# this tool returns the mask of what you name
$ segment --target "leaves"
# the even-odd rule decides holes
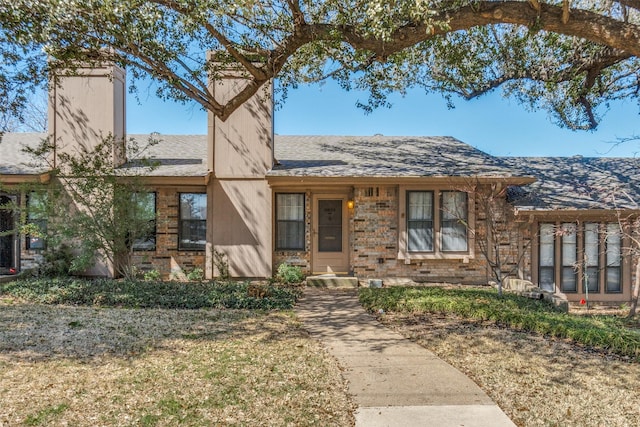
[[[157,95],[183,102],[194,101],[224,120],[273,78],[279,78],[281,94],[300,83],[333,77],[347,90],[355,88],[368,90],[370,98],[359,105],[367,111],[387,105],[387,95],[416,87],[471,99],[502,86],[505,94],[534,109],[547,109],[559,124],[575,129],[593,129],[606,111],[606,102],[616,99],[637,99],[640,69],[636,56],[640,53],[640,13],[634,2],[613,2],[593,0],[571,4],[561,1],[487,1],[467,0],[445,1],[399,0],[395,1],[327,0],[250,0],[231,2],[216,0],[17,0],[0,3],[0,94],[10,101],[0,107],[0,114],[12,114],[20,120],[27,100],[19,88],[43,86],[50,66],[73,68],[82,63],[110,60],[129,68],[133,88],[137,79],[148,75],[158,83]],[[245,87],[223,104],[209,90],[208,75],[219,79],[229,67],[241,70],[248,79]]]

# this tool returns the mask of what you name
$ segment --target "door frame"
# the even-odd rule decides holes
[[[347,204],[349,197],[348,192],[324,192],[322,193],[312,194],[312,218],[311,223],[312,227],[311,238],[311,270],[313,274],[324,274],[328,273],[343,274],[349,274],[351,270],[350,259],[349,234],[349,214]],[[342,212],[342,252],[334,252],[322,253],[318,251],[318,225],[319,213],[318,206],[320,200],[341,200]],[[331,260],[339,260],[333,269],[328,263],[334,262]]]

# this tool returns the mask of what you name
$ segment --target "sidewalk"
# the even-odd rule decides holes
[[[374,317],[365,312],[358,302],[356,291],[307,289],[295,309],[312,337],[318,338],[344,368],[344,375],[349,383],[349,389],[358,408],[355,415],[357,427],[400,426],[497,427],[514,425],[495,403],[470,379],[422,347],[404,338],[399,334],[379,324]]]

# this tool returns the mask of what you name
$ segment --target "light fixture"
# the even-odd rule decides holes
[[[353,200],[349,200],[348,199],[347,204],[348,209],[353,209],[355,205],[354,201]]]

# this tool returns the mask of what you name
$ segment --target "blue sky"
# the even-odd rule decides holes
[[[455,109],[448,109],[445,101],[439,94],[426,95],[418,89],[404,97],[395,96],[391,99],[393,106],[389,109],[384,108],[367,115],[355,106],[358,99],[366,100],[366,93],[346,92],[330,82],[324,85],[305,86],[290,92],[286,101],[275,113],[274,129],[277,134],[290,135],[371,135],[379,133],[384,135],[423,136],[450,135],[493,155],[530,156],[633,156],[640,155],[640,140],[617,145],[613,144],[618,138],[640,135],[639,106],[632,102],[614,102],[595,132],[575,131],[560,128],[551,121],[546,111],[530,112],[513,100],[503,98],[496,92],[471,101],[455,100]],[[127,132],[131,134],[157,132],[164,134],[206,134],[206,114],[196,105],[183,105],[156,99],[151,90],[149,95],[141,95],[140,104],[130,95],[127,106]]]

